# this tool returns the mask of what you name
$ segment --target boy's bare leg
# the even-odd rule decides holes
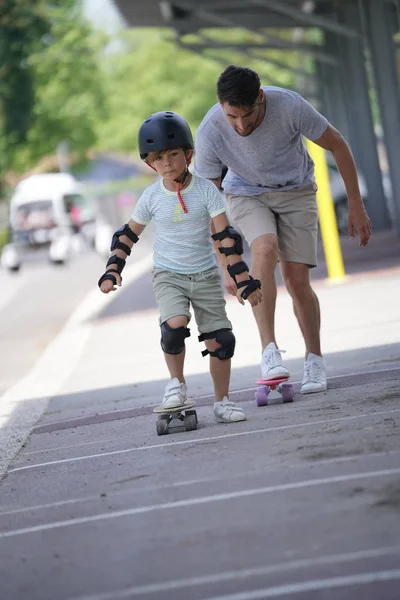
[[[219,402],[223,400],[224,397],[229,397],[229,389],[231,369],[231,360],[221,360],[216,357],[210,356],[210,373],[213,380],[215,397],[215,401]],[[211,352],[215,351],[220,345],[215,339],[205,340],[206,348]]]
[[[217,357],[210,356],[210,372],[213,380],[215,397],[214,408],[214,415],[217,422],[236,422],[245,420],[246,416],[242,408],[238,406],[233,402],[229,400],[229,389],[231,369],[231,359],[221,360]],[[215,340],[205,340],[206,348],[211,352],[215,351],[221,345]]]
[[[185,383],[184,371],[185,350],[179,354],[175,355],[164,353],[165,361],[171,377],[171,379],[176,378],[182,383]]]
[[[182,383],[185,383],[184,372],[185,349],[179,354],[170,354],[164,353],[165,361],[171,377],[171,379],[176,378]],[[173,317],[167,321],[168,324],[171,328],[186,327],[188,323],[187,317],[183,316],[179,316]]]
[[[256,278],[261,280],[263,297],[262,302],[253,309],[261,340],[262,350],[272,342],[276,343],[274,325],[277,290],[275,278],[275,270],[278,259],[278,248],[277,237],[272,234],[265,234],[255,239],[251,245],[252,259],[251,275]]]
[[[215,401],[222,401],[224,397],[229,397],[229,388],[231,369],[231,360],[221,360],[216,357],[210,357],[210,373],[212,377],[214,386],[215,397]]]

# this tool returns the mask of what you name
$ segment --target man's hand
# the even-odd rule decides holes
[[[363,203],[357,203],[357,205],[349,205],[348,226],[348,231],[351,238],[354,238],[356,232],[359,239],[359,244],[363,247],[367,245],[370,237],[372,229],[371,222],[366,211]]]
[[[103,281],[100,286],[100,290],[105,294],[107,294],[112,291],[116,291],[116,289],[122,285],[121,276],[117,273],[113,272],[112,274],[116,279],[117,283],[117,287],[116,287],[111,280],[108,279]]]
[[[223,281],[225,289],[230,295],[235,296],[237,295],[237,287],[235,282],[230,275],[226,269],[224,269],[223,274],[224,281]]]

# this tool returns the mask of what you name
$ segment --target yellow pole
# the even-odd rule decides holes
[[[324,149],[308,140],[307,142],[308,151],[315,164],[315,178],[318,186],[317,197],[317,201],[321,233],[324,249],[329,280],[333,282],[339,282],[344,279],[345,273],[334,206],[331,193],[327,163]]]

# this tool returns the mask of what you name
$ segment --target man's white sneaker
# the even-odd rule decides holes
[[[187,393],[186,384],[179,382],[178,378],[174,378],[169,381],[166,387],[163,399],[161,404],[166,408],[173,408],[178,407],[182,405],[186,402],[187,398]]]
[[[282,360],[281,353],[285,353],[285,350],[279,350],[274,342],[272,342],[264,349],[261,364],[261,375],[263,379],[285,378],[290,376],[288,369],[282,364]]]
[[[309,353],[306,361],[304,365],[304,374],[300,393],[305,394],[321,392],[327,390],[326,364],[324,360],[319,356],[312,353]]]
[[[238,406],[232,401],[231,401],[225,396],[222,401],[214,403],[214,414],[216,421],[222,423],[243,421],[246,420],[246,416],[242,408]]]

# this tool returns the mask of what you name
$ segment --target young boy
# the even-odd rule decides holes
[[[202,354],[210,354],[210,370],[215,390],[214,417],[219,422],[233,422],[245,420],[245,412],[229,399],[229,389],[231,358],[234,354],[235,340],[231,324],[226,315],[222,286],[210,234],[210,226],[216,232],[213,236],[215,247],[226,259],[229,273],[237,285],[237,299],[243,305],[246,298],[253,307],[261,301],[261,283],[249,276],[247,264],[240,258],[243,251],[241,235],[230,226],[225,211],[225,205],[215,185],[209,181],[191,174],[188,170],[194,148],[192,134],[186,121],[175,112],[158,112],[146,119],[139,130],[139,149],[141,158],[160,175],[161,179],[145,190],[135,207],[131,220],[114,234],[111,246],[112,254],[107,263],[107,270],[98,282],[102,293],[108,293],[121,285],[121,273],[133,246],[148,223],[153,217],[156,227],[154,251],[153,287],[160,312],[161,344],[171,379],[167,385],[162,403],[167,409],[185,404],[187,391],[184,375],[185,340],[190,334],[188,324],[192,316],[188,306],[192,305],[200,335],[198,341],[204,341],[207,349]]]

